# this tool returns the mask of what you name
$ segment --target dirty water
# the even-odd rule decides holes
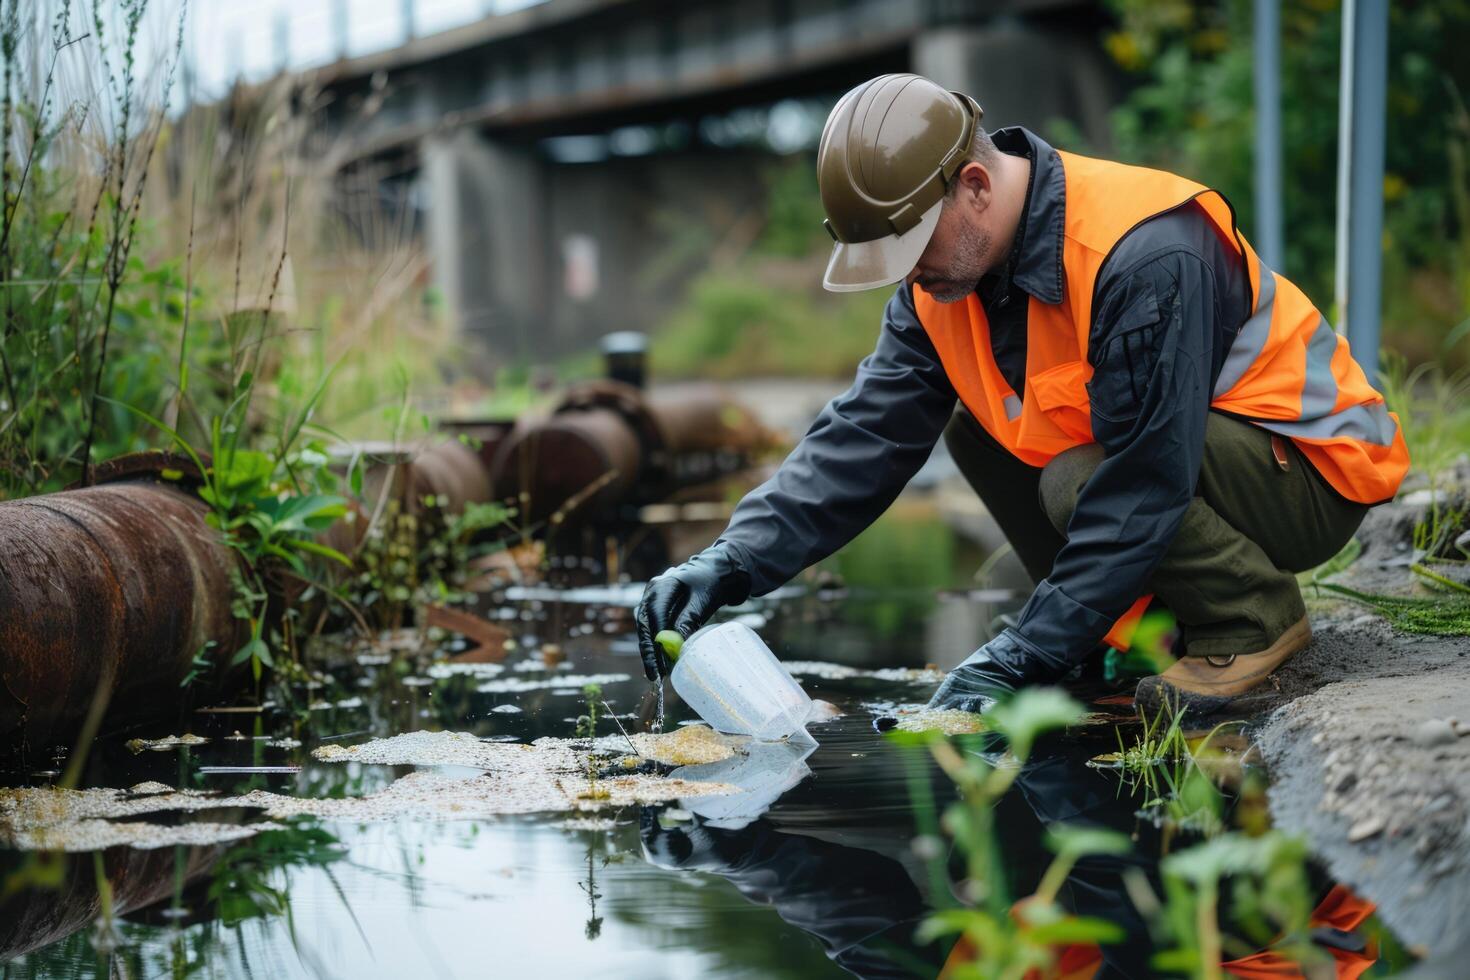
[[[738,614],[761,616],[764,636],[812,694],[836,707],[810,730],[818,745],[754,743],[710,734],[671,696],[665,736],[651,736],[655,696],[641,675],[627,598],[634,590],[621,587],[566,596],[541,588],[497,600],[522,631],[504,664],[459,664],[369,655],[342,657],[327,688],[302,697],[303,713],[202,713],[128,738],[176,740],[139,752],[123,737],[100,740],[87,766],[83,794],[45,814],[46,796],[0,793],[0,827],[27,827],[21,845],[70,850],[106,844],[107,851],[47,857],[0,849],[0,881],[31,882],[0,902],[0,976],[7,978],[96,976],[320,977],[639,976],[811,977],[876,974],[897,959],[918,975],[935,975],[948,950],[913,942],[914,925],[930,910],[928,867],[915,845],[914,786],[927,784],[941,807],[954,793],[926,756],[877,734],[873,721],[891,714],[907,729],[972,730],[974,719],[921,710],[940,673],[985,639],[989,619],[1015,600],[1001,591],[964,602],[855,588],[838,599],[790,591]],[[1095,723],[1046,744],[996,810],[1014,895],[1031,891],[1049,860],[1042,830],[1058,820],[1090,820],[1135,835],[1140,855],[1161,853],[1161,829],[1137,814],[1144,798],[1086,762],[1115,746],[1116,690],[1096,690]],[[1119,883],[1083,861],[1074,874],[1077,895],[1130,933],[1117,965],[1144,974],[1151,943]],[[561,637],[565,660],[549,670],[536,654],[547,621],[594,623],[600,628]],[[601,685],[596,742],[578,733],[587,682]],[[97,925],[96,870],[106,871],[118,915],[110,929]],[[49,771],[0,777],[13,787],[45,787],[58,779]],[[927,583],[964,589],[959,578]]]

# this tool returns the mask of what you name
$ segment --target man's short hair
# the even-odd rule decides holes
[[[977,126],[972,140],[970,152],[966,162],[973,161],[991,168],[997,160],[1000,153],[989,134]],[[946,189],[946,197],[951,197],[959,181],[951,179]]]

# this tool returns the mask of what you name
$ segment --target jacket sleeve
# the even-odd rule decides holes
[[[732,550],[738,563],[750,574],[752,595],[762,595],[784,584],[804,568],[835,552],[883,513],[927,459],[951,415],[957,397],[927,335],[917,319],[909,286],[901,284],[887,305],[875,351],[861,362],[851,387],[828,404],[774,475],[742,500],[716,545]]]
[[[1203,456],[1212,361],[1221,314],[1214,267],[1193,250],[1181,247],[1153,254],[1132,267],[1102,274],[1088,355],[1094,371],[1089,387],[1093,435],[1104,451],[1104,460],[1082,487],[1060,551],[1049,576],[1037,588],[1021,613],[1016,629],[1021,638],[1052,655],[1080,662],[1140,594],[1174,537],[1193,497]]]

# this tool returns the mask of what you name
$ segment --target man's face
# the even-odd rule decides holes
[[[921,286],[938,302],[950,303],[962,300],[974,291],[979,281],[996,262],[993,237],[986,223],[989,213],[988,175],[984,191],[980,193],[962,184],[945,203],[934,232],[914,269],[906,278],[910,284]]]

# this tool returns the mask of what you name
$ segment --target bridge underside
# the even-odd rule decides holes
[[[952,0],[721,0],[696,5],[656,0],[555,0],[515,18],[496,18],[472,30],[500,30],[505,36],[428,37],[401,50],[327,69],[317,79],[329,135],[348,140],[356,167],[385,168],[415,183],[436,280],[459,327],[484,343],[487,370],[506,362],[564,356],[611,330],[656,328],[709,257],[734,255],[765,207],[775,142],[750,138],[748,110],[796,104],[809,116],[804,138],[779,149],[807,156],[824,107],[858,81],[888,71],[916,71],[975,96],[986,109],[986,127],[1023,124],[1045,131],[1061,120],[1096,148],[1104,148],[1116,84],[1099,44],[1095,3],[966,3]]]

